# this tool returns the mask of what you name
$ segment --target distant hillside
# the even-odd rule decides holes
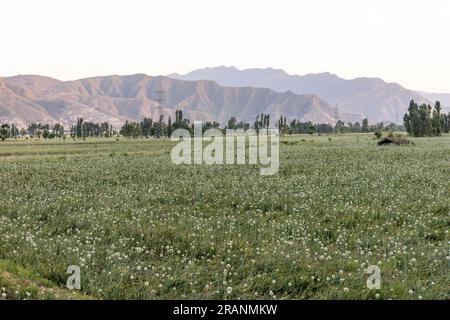
[[[234,67],[225,67],[208,68],[193,71],[185,75],[172,74],[168,77],[187,80],[210,80],[217,81],[220,85],[235,86],[242,86],[265,87],[281,92],[289,90],[298,94],[314,94],[332,106],[337,106],[340,112],[359,114],[363,117],[368,117],[371,122],[394,121],[398,115],[399,120],[409,107],[409,102],[413,99],[421,103],[430,101],[418,93],[407,89],[395,83],[389,83],[377,78],[359,78],[351,80],[346,80],[330,73],[310,74],[302,76],[288,74],[284,71],[270,68],[266,69],[253,69],[239,70]]]
[[[445,111],[450,112],[450,94],[448,93],[430,93],[418,91],[418,95],[419,94],[423,96],[429,100],[434,102],[435,101],[440,101],[442,106]]]
[[[0,78],[0,122],[13,122],[19,127],[23,127],[30,122],[44,122],[53,120],[46,110],[39,105],[33,102],[35,99],[31,93],[20,87],[17,87],[6,82],[4,79]]]
[[[157,90],[160,85],[167,91],[167,102],[164,111],[166,119],[170,116],[174,117],[175,109],[183,109],[185,116],[192,120],[219,121],[223,123],[233,116],[245,121],[253,121],[259,113],[269,113],[273,121],[283,115],[291,119],[309,120],[317,122],[334,122],[334,109],[314,95],[299,95],[292,92],[278,92],[263,88],[241,87],[223,87],[212,81],[184,81],[161,76],[153,77],[141,74],[126,76],[109,76],[89,78],[65,82],[43,76],[25,75],[0,79],[0,121],[15,122],[19,127],[34,121],[56,123],[74,123],[77,117],[82,117],[86,120],[97,122],[107,121],[118,127],[127,120],[139,121],[146,116],[157,117]],[[357,115],[342,113],[339,118],[349,121],[360,120]]]

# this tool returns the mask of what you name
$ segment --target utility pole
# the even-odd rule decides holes
[[[158,104],[157,109],[156,107],[157,112],[157,116],[158,118],[156,123],[155,121],[155,131],[154,135],[156,138],[160,138],[164,136],[163,110],[165,104],[166,98],[166,93],[167,93],[162,87],[161,82],[158,86],[158,90],[155,92],[158,96],[157,100]]]
[[[335,109],[334,107],[335,114],[334,119],[335,117],[335,134],[339,133],[338,132],[338,124],[339,120],[338,115],[338,108],[337,103]]]

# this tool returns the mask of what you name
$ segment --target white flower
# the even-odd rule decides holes
[[[233,290],[232,287],[227,287],[226,292],[227,290],[227,294],[231,294]]]

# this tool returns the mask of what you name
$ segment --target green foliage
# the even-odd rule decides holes
[[[9,137],[9,128],[10,128],[8,124],[2,124],[0,127],[0,140],[4,141],[6,139]]]
[[[27,269],[10,261],[0,259],[0,299],[13,300],[51,300],[55,299],[62,300],[86,300],[90,298],[75,291],[71,293],[69,290],[59,287],[54,283],[42,277],[31,269]]]
[[[120,134],[125,137],[132,138],[136,138],[142,135],[142,130],[140,124],[134,122],[130,122],[126,121],[126,122],[122,127],[120,131]]]
[[[369,128],[368,119],[366,118],[364,118],[362,122],[361,132],[363,133],[367,133],[369,132]]]
[[[44,129],[43,134],[42,132],[42,137],[45,139],[53,139],[55,136],[55,134],[50,132],[48,129]]]
[[[271,115],[262,113],[259,115],[257,115],[255,121],[253,125],[253,128],[257,131],[261,129],[268,129],[270,125],[270,116]],[[286,119],[283,120],[286,121]]]
[[[207,166],[175,166],[170,159],[170,151],[174,144],[168,140],[99,138],[64,142],[31,140],[5,141],[0,148],[2,167],[0,174],[0,257],[24,268],[60,287],[65,286],[67,265],[81,265],[82,293],[101,299],[274,299],[338,299],[374,299],[376,293],[385,299],[448,299],[448,247],[449,235],[448,196],[450,137],[414,139],[415,148],[377,148],[369,135],[345,135],[329,137],[310,136],[303,144],[300,136],[284,137],[280,146],[280,173],[271,177],[260,177],[258,166],[241,165]],[[365,270],[368,264],[379,263],[382,273],[382,289],[375,291],[367,291]]]
[[[441,106],[439,100],[435,104],[434,109],[429,105],[423,104],[419,105],[412,100],[408,109],[408,113],[404,115],[404,123],[406,130],[411,136],[420,137],[441,136],[443,132],[448,133],[450,129],[448,122],[450,115],[441,114]]]

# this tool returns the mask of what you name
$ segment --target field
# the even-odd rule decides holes
[[[152,139],[92,139],[72,141],[18,140],[0,142],[0,289],[4,299],[92,298],[97,299],[446,299],[450,298],[449,247],[449,226],[450,137],[413,139],[416,145],[377,147],[372,135],[345,135],[341,136],[299,136],[282,138],[280,145],[280,170],[278,175],[261,177],[258,166],[176,166],[169,161],[172,142]],[[66,270],[69,265],[81,266],[81,291],[74,294],[63,288],[68,277]],[[382,273],[381,290],[369,290],[366,285],[368,265],[379,265]]]

